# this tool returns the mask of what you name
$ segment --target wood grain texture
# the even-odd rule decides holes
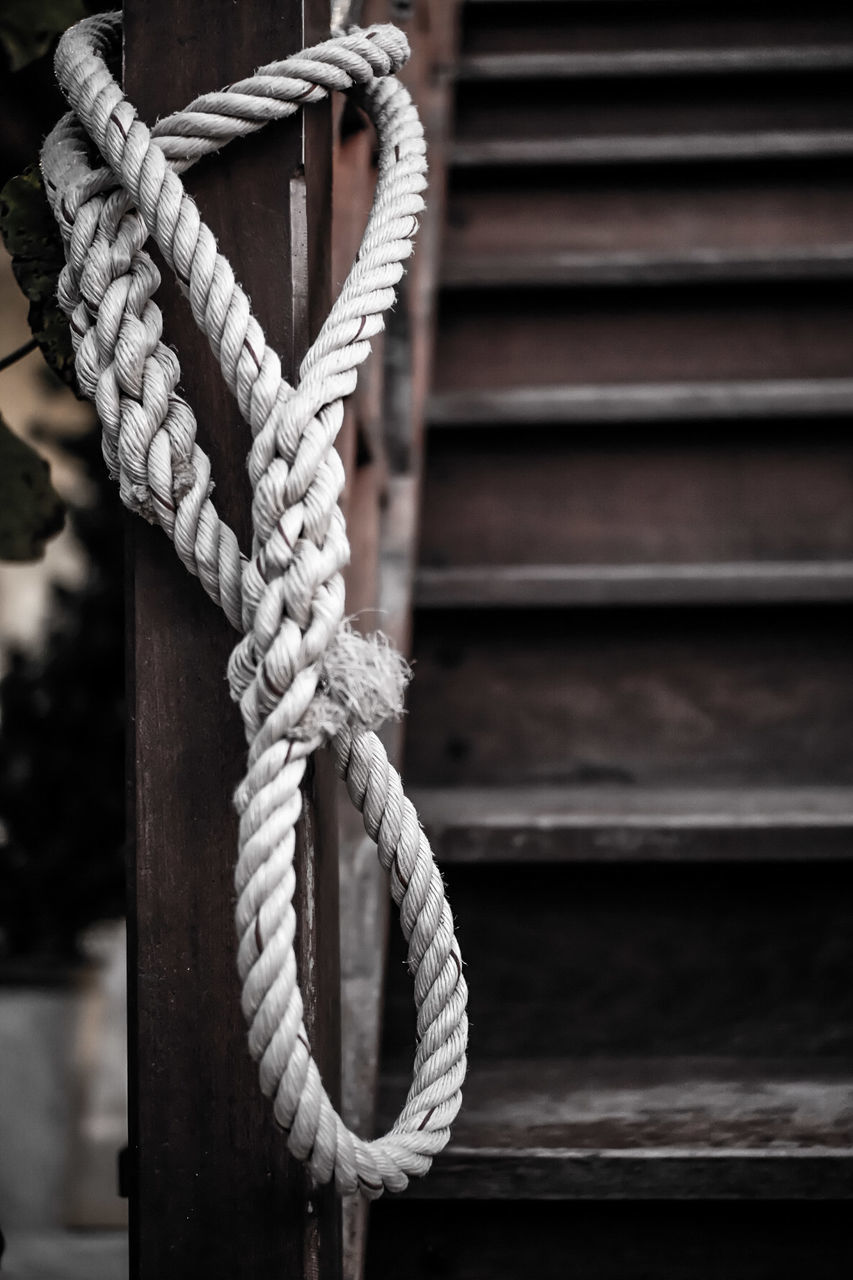
[[[130,532],[134,578],[130,606],[135,643],[136,839],[131,957],[131,1223],[132,1275],[139,1280],[191,1280],[216,1274],[245,1278],[276,1273],[334,1278],[339,1266],[339,1211],[333,1191],[311,1192],[301,1167],[291,1161],[258,1086],[240,1010],[233,917],[236,820],[230,796],[244,769],[245,747],[238,715],[228,696],[224,670],[234,638],[223,618],[183,570],[163,536],[133,521]],[[235,145],[193,171],[187,180],[291,379],[329,304],[330,136],[327,106]],[[168,8],[129,2],[126,8],[126,85],[147,120],[184,105],[196,93],[231,81],[263,62],[323,37],[329,20],[322,6],[254,4],[250,12],[223,1],[184,0]],[[309,772],[297,853],[298,960],[313,1048],[333,1098],[338,1094],[339,1052],[337,858],[332,765],[322,756]],[[164,271],[166,335],[180,350],[184,389],[198,416],[200,441],[212,457],[217,507],[248,546],[250,497],[244,462],[250,440],[204,340]]]

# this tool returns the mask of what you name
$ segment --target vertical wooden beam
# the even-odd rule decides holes
[[[236,635],[181,566],[164,537],[135,520],[130,526],[130,664],[133,687],[136,842],[131,878],[130,967],[131,1137],[131,1275],[140,1280],[338,1276],[340,1209],[333,1191],[313,1192],[301,1167],[290,1161],[249,1057],[239,999],[232,915],[236,825],[231,796],[244,768],[245,745],[238,713],[228,697],[224,668]],[[187,183],[227,255],[290,379],[328,309],[330,274],[330,111],[313,106],[308,112],[234,145],[188,174]],[[148,122],[187,103],[196,93],[231,82],[260,64],[326,37],[330,21],[327,0],[125,0],[125,83],[128,94]],[[331,762],[322,754],[309,774],[298,846],[299,961],[309,1033],[327,1086],[335,1099],[339,1076],[339,974],[336,823]],[[248,548],[250,496],[244,463],[250,440],[209,349],[164,270],[165,337],[179,349],[185,391],[198,416],[200,439],[212,458],[216,505]]]

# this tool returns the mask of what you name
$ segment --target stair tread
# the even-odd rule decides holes
[[[848,1063],[825,1060],[799,1062],[698,1058],[644,1059],[591,1059],[579,1061],[526,1059],[474,1064],[465,1084],[463,1105],[446,1152],[437,1160],[430,1178],[410,1190],[416,1195],[472,1197],[675,1196],[752,1194],[755,1198],[820,1194],[853,1195],[853,1074]],[[406,1082],[403,1074],[383,1080],[381,1110],[389,1111]]]
[[[412,788],[425,826],[435,832],[456,824],[498,828],[524,825],[554,827],[631,825],[639,827],[666,824],[697,827],[741,827],[790,826],[810,829],[819,826],[853,825],[853,788],[840,787],[726,788],[650,788],[607,786],[585,787],[551,786],[510,788],[512,787]]]
[[[580,423],[670,421],[686,418],[715,420],[748,417],[835,415],[849,413],[853,407],[853,378],[829,378],[825,379],[786,379],[700,382],[567,385],[464,390],[435,394],[429,399],[427,417],[430,425],[565,424]]]
[[[450,163],[460,167],[506,165],[537,165],[691,162],[731,159],[754,160],[828,156],[847,156],[853,153],[853,131],[845,129],[781,130],[624,136],[525,138],[500,138],[454,143]]]
[[[841,43],[815,44],[806,45],[744,46],[709,48],[661,48],[580,52],[568,51],[546,51],[472,54],[461,58],[456,74],[460,80],[516,80],[536,78],[560,78],[641,76],[645,75],[724,74],[750,72],[809,71],[853,67],[853,45]]]
[[[484,253],[449,255],[443,264],[441,284],[443,288],[480,288],[531,285],[552,286],[614,284],[663,284],[754,279],[816,279],[853,271],[853,242],[845,244],[766,249],[728,250],[697,248],[679,254],[635,251],[592,253],[558,250],[517,253]]]
[[[842,1149],[853,1162],[853,1070],[842,1060],[794,1062],[707,1058],[576,1060],[521,1059],[474,1065],[467,1079],[463,1107],[455,1127],[451,1149],[608,1150],[686,1148],[715,1150],[772,1147],[780,1156],[784,1149]]]
[[[589,787],[548,785],[523,787],[413,787],[412,794],[424,826],[443,864],[469,862],[568,861],[807,861],[853,857],[853,789],[843,787],[727,788],[654,788],[602,785]]]
[[[447,567],[420,567],[416,577],[415,602],[418,607],[552,607],[582,605],[773,603],[801,601],[836,601],[853,599],[853,559],[832,561],[598,565],[535,564],[527,565],[474,565]]]
[[[424,1183],[411,1184],[410,1194],[427,1197],[506,1198],[675,1198],[748,1196],[759,1198],[853,1197],[853,1077],[848,1064],[830,1061],[792,1062],[713,1059],[591,1059],[575,1061],[537,1059],[476,1064],[465,1081],[463,1105],[449,1144]],[[407,1082],[403,1074],[383,1079],[381,1111],[388,1113]]]

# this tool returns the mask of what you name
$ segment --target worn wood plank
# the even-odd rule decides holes
[[[853,67],[853,45],[835,43],[745,47],[634,49],[602,52],[548,51],[469,54],[460,60],[456,76],[459,81],[496,81],[507,82],[539,78],[574,79],[696,74],[703,75],[724,75],[749,73],[815,71]]]
[[[234,637],[218,612],[180,566],[165,539],[134,520],[131,533],[134,580],[130,614],[135,637],[136,831],[131,930],[131,1274],[141,1280],[282,1273],[336,1278],[339,1264],[339,1210],[334,1191],[313,1192],[300,1166],[290,1160],[248,1054],[239,999],[232,914],[236,824],[230,796],[244,769],[246,744],[223,675]],[[291,378],[329,305],[330,136],[327,106],[233,146],[187,179]],[[184,0],[165,9],[128,0],[125,9],[127,91],[149,120],[185,104],[195,93],[230,81],[264,61],[321,39],[328,29],[328,13],[321,5],[254,3],[249,14],[224,1]],[[338,1094],[339,1032],[337,869],[333,770],[324,756],[309,773],[297,852],[298,961],[312,1046],[333,1098]],[[181,353],[184,388],[198,415],[200,439],[212,457],[217,505],[247,546],[250,502],[244,462],[249,440],[205,342],[195,330],[188,309],[169,280],[163,288],[166,331]]]
[[[853,857],[853,791],[847,788],[726,789],[527,786],[494,788],[460,787],[418,789],[412,796],[442,866],[457,863],[543,862],[704,861],[790,861],[847,860]]]
[[[452,148],[451,163],[461,168],[561,165],[661,164],[710,162],[729,160],[748,161],[781,160],[822,157],[846,158],[853,154],[853,131],[845,128],[788,130],[769,129],[739,132],[697,132],[692,134],[604,135],[593,137],[568,136],[516,138],[508,137],[456,142]]]
[[[443,288],[466,288],[495,289],[513,285],[555,288],[568,286],[593,287],[735,283],[771,281],[831,280],[853,275],[853,243],[806,250],[757,250],[746,254],[713,250],[694,250],[681,255],[630,252],[582,253],[563,251],[498,254],[468,253],[458,257],[447,256],[442,272]]]
[[[421,568],[417,574],[415,600],[418,608],[533,608],[695,604],[711,605],[764,604],[853,601],[853,560],[820,562],[766,562],[623,565],[476,565],[446,568]]]
[[[655,421],[710,421],[812,416],[830,418],[849,415],[853,399],[853,378],[727,380],[714,382],[596,384],[522,386],[436,392],[429,398],[428,413],[429,426],[479,425],[620,424]]]
[[[463,1110],[446,1153],[437,1161],[433,1178],[410,1189],[410,1196],[437,1198],[737,1198],[850,1198],[853,1194],[853,1077],[844,1061],[821,1063],[681,1059],[628,1059],[509,1061],[473,1067],[468,1079]],[[394,1077],[386,1082],[386,1103],[396,1094],[402,1082]]]

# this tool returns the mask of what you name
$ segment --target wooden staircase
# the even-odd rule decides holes
[[[853,1195],[853,453],[849,430],[853,398],[853,14],[848,5],[656,0],[470,0],[463,6],[425,474],[405,773],[445,871],[471,987],[471,1068],[453,1141],[428,1179],[372,1209],[367,1280],[499,1280],[503,1277],[722,1280],[849,1276],[853,1258],[847,1198]],[[379,1116],[392,1116],[405,1090],[415,1030],[402,941],[392,929]]]

